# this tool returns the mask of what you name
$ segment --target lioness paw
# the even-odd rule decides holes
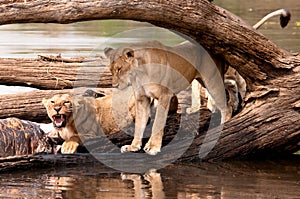
[[[79,145],[80,144],[74,141],[65,141],[62,145],[61,149],[61,153],[64,154],[69,154],[74,153],[76,152]]]
[[[195,106],[187,108],[186,111],[187,114],[191,114],[196,112],[200,110],[201,109],[201,105],[199,106]]]
[[[125,145],[121,147],[121,153],[130,152],[135,152],[140,150],[141,148],[141,146],[127,145]]]
[[[144,146],[144,150],[147,154],[152,155],[156,155],[159,151],[160,153],[160,147],[152,146],[150,145],[152,144],[147,143],[145,147]]]

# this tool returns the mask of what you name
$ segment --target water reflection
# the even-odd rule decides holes
[[[45,170],[30,170],[22,172],[19,171],[8,174],[0,174],[0,198],[6,198],[85,198],[136,198],[140,199],[147,198],[159,199],[168,198],[246,198],[297,198],[300,194],[300,160],[298,157],[294,159],[271,161],[236,162],[210,163],[201,163],[185,165],[170,165],[165,168],[158,170],[150,170],[143,175],[130,173],[122,173],[105,167],[99,163],[88,165],[73,167],[62,167]]]

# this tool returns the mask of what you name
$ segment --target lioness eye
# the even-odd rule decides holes
[[[49,101],[53,104],[56,102],[53,101]]]
[[[64,102],[64,104],[69,104],[70,102],[71,101],[68,101]]]

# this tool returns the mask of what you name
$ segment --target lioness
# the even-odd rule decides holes
[[[115,50],[110,48],[105,49],[105,55],[110,58],[110,68],[113,77],[112,82],[112,86],[123,89],[130,85],[132,85],[134,91],[136,104],[136,117],[134,138],[131,145],[126,145],[121,148],[121,152],[136,151],[141,148],[141,140],[147,121],[149,115],[150,97],[158,100],[158,105],[150,139],[144,148],[147,153],[153,155],[157,154],[161,148],[163,131],[166,121],[170,100],[173,95],[188,87],[193,80],[196,79],[205,85],[221,113],[221,122],[223,123],[232,116],[226,114],[226,97],[223,84],[223,80],[215,63],[206,50],[200,46],[187,41],[173,47],[165,46],[157,41],[152,41],[148,42],[142,42],[119,48]]]
[[[172,95],[186,88],[195,78],[205,87],[214,101],[216,107],[221,113],[221,123],[223,123],[231,118],[231,113],[227,109],[227,105],[223,82],[223,76],[226,71],[226,64],[215,56],[213,60],[206,50],[201,46],[187,41],[173,47],[165,46],[157,41],[151,41],[138,43],[116,49],[108,48],[105,49],[105,54],[110,60],[110,69],[113,77],[112,81],[112,85],[121,89],[125,89],[128,85],[132,85],[135,94],[136,106],[136,117],[134,138],[131,145],[126,145],[121,148],[121,152],[138,151],[141,147],[142,141],[141,141],[145,128],[149,114],[150,98],[158,99],[158,106],[152,130],[152,134],[144,149],[149,154],[154,155],[160,152],[162,141],[163,130],[165,125],[170,101]]]
[[[48,115],[60,137],[65,140],[60,151],[63,153],[75,153],[78,146],[83,143],[79,140],[85,136],[79,137],[78,131],[76,127],[79,127],[84,130],[89,129],[94,122],[98,124],[102,131],[106,135],[111,134],[121,130],[131,124],[135,118],[134,97],[127,94],[132,93],[131,88],[123,91],[117,92],[111,95],[104,96],[104,95],[89,90],[86,92],[88,96],[96,96],[94,97],[71,96],[70,94],[58,94],[49,99],[43,99],[42,102],[46,108]],[[173,95],[170,109],[174,112],[177,110],[178,104],[177,96]],[[118,107],[113,108],[113,102]]]

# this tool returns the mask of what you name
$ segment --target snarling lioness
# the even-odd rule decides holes
[[[152,130],[152,134],[144,149],[149,154],[154,155],[160,152],[162,141],[163,132],[166,121],[170,100],[173,95],[188,87],[195,78],[205,86],[215,101],[216,107],[221,111],[221,122],[223,123],[232,115],[226,115],[226,95],[224,90],[223,81],[216,64],[205,49],[201,46],[187,41],[173,47],[165,46],[157,41],[150,41],[130,45],[125,47],[121,47],[115,50],[110,48],[105,49],[106,56],[110,58],[110,67],[113,77],[112,82],[113,86],[123,89],[132,84],[134,92],[136,104],[136,117],[134,138],[131,145],[126,145],[121,148],[121,152],[135,151],[139,150],[142,144],[141,140],[143,135],[149,114],[150,98],[157,99],[158,105]]]
[[[75,153],[79,145],[82,144],[81,139],[84,139],[84,135],[90,133],[86,131],[93,130],[90,126],[97,125],[96,129],[101,130],[104,135],[112,134],[130,125],[135,119],[134,97],[131,94],[133,89],[129,88],[127,90],[116,92],[110,95],[105,95],[97,93],[88,89],[84,96],[73,96],[69,94],[58,94],[49,99],[43,99],[43,103],[46,108],[48,115],[60,137],[65,140],[60,151],[63,153]],[[178,106],[177,96],[173,95],[170,110],[174,112],[177,110]]]
[[[61,151],[63,153],[75,153],[77,149],[77,148],[81,143],[78,133],[74,127],[75,126],[74,122],[71,97],[69,94],[61,94],[63,95],[58,94],[49,99],[43,99],[42,103],[46,107],[47,113],[60,137],[64,140],[65,140],[62,146]]]
[[[132,108],[133,104],[125,98],[119,98],[123,100],[119,102],[123,107],[127,107],[123,109],[118,108],[112,111],[112,95],[104,96],[97,98],[91,97],[73,96],[70,94],[58,94],[49,99],[43,99],[43,103],[46,108],[48,115],[60,137],[64,140],[61,150],[62,153],[75,153],[79,145],[82,144],[79,134],[84,132],[78,132],[78,126],[80,130],[87,130],[96,122],[99,126],[104,134],[114,133],[132,122],[134,118],[135,113]],[[114,111],[118,113],[113,113]]]

